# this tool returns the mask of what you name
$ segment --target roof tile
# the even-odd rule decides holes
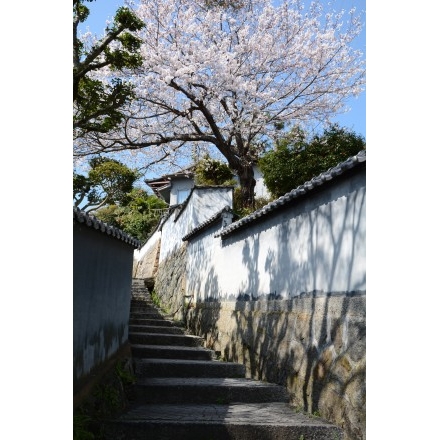
[[[135,238],[121,230],[102,221],[96,218],[96,217],[85,212],[74,206],[73,211],[73,218],[74,222],[82,223],[89,227],[100,231],[108,235],[123,241],[132,246],[136,248],[140,248],[141,242]]]
[[[283,196],[273,201],[251,214],[226,227],[216,234],[215,237],[224,237],[247,224],[252,222],[264,216],[299,197],[303,196],[315,188],[332,180],[338,176],[366,161],[366,150],[361,150],[357,155],[353,156],[324,172],[314,177],[309,181],[299,186]]]

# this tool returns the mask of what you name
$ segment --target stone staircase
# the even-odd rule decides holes
[[[139,439],[166,440],[224,440],[228,439],[253,440],[342,440],[341,429],[321,419],[293,410],[289,405],[289,398],[286,387],[245,378],[245,367],[240,364],[217,360],[214,352],[204,347],[204,339],[186,333],[183,327],[160,312],[153,304],[147,290],[141,285],[137,285],[134,280],[132,298],[129,339],[131,344],[136,383],[131,389],[131,407],[119,419],[108,421],[104,427],[104,438],[111,440],[135,440]]]

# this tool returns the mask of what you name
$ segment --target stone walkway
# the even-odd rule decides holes
[[[182,327],[160,312],[154,305],[146,289],[134,285],[129,338],[132,345],[132,354],[137,381],[133,388],[131,408],[118,419],[110,421],[104,427],[105,438],[109,440],[135,440],[139,439],[170,440],[224,440],[228,439],[249,440],[342,440],[342,430],[324,420],[296,411],[289,406],[289,397],[286,389],[282,386],[246,378],[244,365],[216,360],[215,353],[204,347],[204,339],[186,333]]]

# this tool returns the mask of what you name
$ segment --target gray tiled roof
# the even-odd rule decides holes
[[[213,236],[217,237],[219,236],[223,238],[231,233],[284,206],[296,199],[305,195],[315,188],[324,184],[332,180],[336,177],[358,166],[366,161],[366,150],[362,150],[357,155],[353,156],[308,181],[281,197],[273,201],[249,215],[229,225]]]
[[[136,248],[140,248],[141,242],[135,238],[121,230],[104,222],[89,214],[75,207],[73,209],[73,220],[79,223],[85,224],[87,226],[115,238],[123,241],[132,246]]]
[[[232,208],[226,205],[223,209],[218,212],[204,222],[203,222],[195,228],[193,229],[187,234],[182,238],[182,241],[186,241],[216,221],[221,218],[221,214],[225,212],[232,212]]]
[[[145,183],[155,183],[153,182],[168,180],[168,182],[171,178],[182,177],[192,177],[194,174],[194,165],[193,165],[181,170],[174,173],[163,175],[157,178],[145,180]]]

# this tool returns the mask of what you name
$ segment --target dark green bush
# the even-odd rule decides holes
[[[267,188],[275,198],[282,196],[316,176],[352,156],[357,154],[367,146],[363,137],[335,124],[324,131],[322,135],[313,137],[310,142],[306,142],[303,136],[295,137],[286,137],[277,142],[276,147],[261,157],[259,163]]]

